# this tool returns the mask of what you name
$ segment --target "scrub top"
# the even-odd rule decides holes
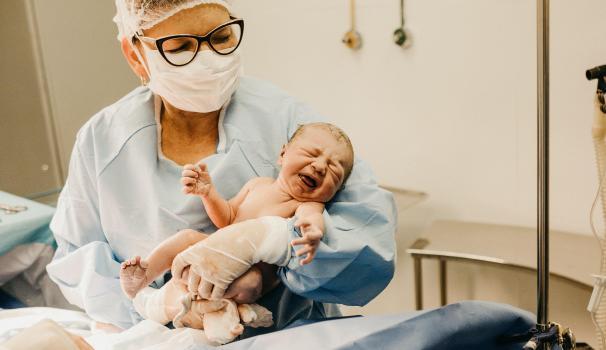
[[[137,255],[146,257],[156,245],[180,230],[189,228],[208,233],[216,231],[198,197],[185,195],[181,191],[181,166],[163,156],[158,143],[157,103],[152,92],[147,87],[138,87],[119,101],[105,108],[89,120],[78,133],[70,161],[68,177],[51,224],[58,247],[54,260],[46,267],[51,279],[58,284],[68,301],[84,309],[93,319],[126,328],[142,320],[121,290],[119,280],[120,262]],[[274,312],[274,328],[256,330],[264,332],[283,328],[297,319],[312,319],[335,315],[335,306],[330,304],[364,305],[385,288],[394,274],[396,211],[392,195],[378,186],[368,165],[357,158],[352,173],[344,187],[325,207],[325,234],[313,263],[301,267],[294,253],[289,263],[277,271],[282,283],[257,302]],[[216,153],[204,159],[217,190],[226,198],[234,197],[245,183],[255,177],[276,177],[279,171],[276,162],[281,148],[300,124],[324,120],[320,116],[269,83],[245,77],[219,117],[219,140]],[[292,238],[298,236],[297,230],[291,229]],[[164,281],[158,280],[155,287],[160,287]]]

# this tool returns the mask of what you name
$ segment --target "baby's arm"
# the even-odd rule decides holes
[[[207,213],[214,225],[221,228],[232,224],[235,219],[238,209],[250,191],[259,182],[264,178],[255,178],[246,183],[237,195],[228,201],[223,198],[218,192],[212,183],[205,164],[201,164],[198,166],[187,164],[184,168],[182,175],[183,192],[187,194],[195,194],[201,197]]]
[[[294,225],[300,228],[302,233],[303,237],[296,239],[291,242],[292,246],[299,245],[304,245],[304,247],[295,252],[298,257],[299,256],[306,254],[308,255],[299,263],[302,265],[309,264],[315,256],[317,248],[324,232],[324,222],[322,214],[324,210],[324,204],[316,202],[305,202],[298,207],[295,213],[297,220]]]
[[[206,164],[201,163],[197,165],[186,164],[183,169],[181,182],[183,186],[183,193],[188,194],[199,195],[202,200],[207,213],[212,222],[219,228],[226,226],[232,223],[238,207],[234,207],[218,193],[212,183]]]

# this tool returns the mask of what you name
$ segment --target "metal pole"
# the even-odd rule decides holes
[[[441,306],[445,306],[447,303],[447,263],[446,259],[440,259],[439,262],[439,266],[440,288],[440,302]]]
[[[537,69],[538,107],[538,183],[538,203],[537,207],[538,229],[537,245],[538,249],[537,260],[537,295],[538,299],[537,306],[537,327],[541,330],[546,330],[548,322],[548,299],[549,277],[549,100],[549,0],[537,0],[537,57],[538,65]]]
[[[422,274],[422,258],[419,256],[413,256],[414,267],[415,289],[415,296],[416,310],[422,310],[423,306],[423,297]]]

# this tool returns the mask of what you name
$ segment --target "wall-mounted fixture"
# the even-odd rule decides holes
[[[396,45],[404,47],[408,42],[408,37],[406,31],[404,27],[405,23],[404,10],[404,0],[400,0],[400,14],[401,22],[400,27],[395,30],[393,34],[393,39]]]
[[[362,38],[360,33],[356,29],[355,4],[355,0],[350,0],[351,29],[347,32],[345,34],[342,41],[346,46],[353,50],[359,50],[362,46]]]

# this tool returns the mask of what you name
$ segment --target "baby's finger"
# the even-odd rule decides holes
[[[309,253],[304,259],[300,261],[300,265],[305,265],[311,263],[314,258],[316,254],[316,250],[314,249],[312,249]]]
[[[299,245],[306,244],[310,243],[308,239],[305,237],[300,237],[302,238],[298,238],[291,241],[291,245],[294,246]]]
[[[310,230],[305,233],[305,236],[308,240],[312,241],[316,241],[320,240],[323,236],[323,235],[322,231],[318,230]]]
[[[192,185],[187,185],[185,186],[184,186],[182,190],[184,194],[189,194],[193,192],[194,190],[194,186]]]
[[[184,165],[183,169],[186,170],[192,170],[192,172],[195,168],[196,167],[192,164],[187,164],[185,165]]]
[[[192,170],[185,170],[185,168],[182,172],[182,177],[187,177],[196,178],[198,177],[198,173]]]
[[[194,170],[196,172],[199,174],[201,174],[205,172],[200,164],[197,164]],[[204,166],[204,169],[206,169],[206,166]]]
[[[310,246],[307,245],[302,248],[296,251],[295,254],[298,257],[308,253],[314,249]]]
[[[188,185],[192,185],[196,183],[196,179],[189,177],[182,177],[181,180],[181,184],[185,186]]]
[[[207,172],[207,165],[204,163],[199,163],[198,165],[198,169],[202,172]]]

